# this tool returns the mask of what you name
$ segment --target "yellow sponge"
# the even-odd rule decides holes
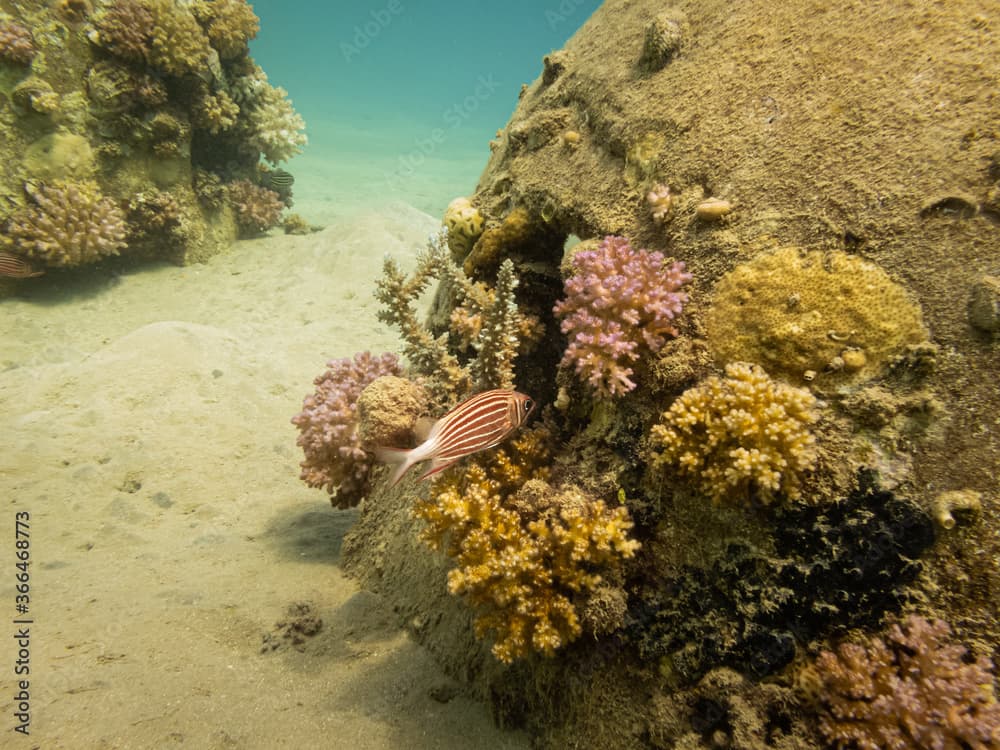
[[[763,365],[769,372],[795,382],[816,380],[820,385],[836,385],[861,382],[879,375],[887,363],[907,346],[927,340],[920,309],[905,290],[874,263],[843,252],[802,252],[795,248],[784,248],[758,257],[732,270],[717,283],[705,323],[711,349],[718,362],[746,361]]]

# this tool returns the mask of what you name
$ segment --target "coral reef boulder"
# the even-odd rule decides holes
[[[137,245],[127,258],[160,258],[182,263],[202,261],[228,247],[241,233],[249,236],[280,222],[280,209],[269,194],[256,194],[228,204],[224,186],[245,181],[261,186],[260,159],[283,160],[302,150],[304,124],[281,89],[273,87],[250,56],[247,43],[259,29],[259,21],[245,0],[115,0],[111,2],[65,0],[49,3],[29,3],[0,15],[0,66],[5,72],[6,126],[0,130],[0,152],[4,155],[0,189],[7,197],[0,209],[0,225],[11,229],[1,241],[8,246],[27,241],[35,248],[24,251],[49,265],[77,266],[124,250],[121,241]],[[69,230],[61,240],[45,240],[52,228],[28,232],[26,223],[34,222],[48,191],[64,189],[57,181],[78,184],[84,211],[93,187],[110,202],[95,204],[94,211],[105,213],[103,228]],[[115,232],[119,211],[158,193],[169,193],[183,219],[167,243],[156,244],[131,215],[125,238]],[[287,189],[280,198],[291,205]],[[62,242],[66,252],[53,250]]]
[[[989,416],[1000,412],[995,314],[996,223],[1000,177],[996,127],[1000,8],[962,0],[942,5],[855,3],[835,14],[820,3],[605,0],[564,48],[539,61],[539,77],[523,89],[510,120],[489,143],[491,157],[469,201],[484,217],[484,230],[462,261],[473,301],[485,298],[499,268],[509,260],[519,280],[516,302],[544,327],[535,350],[519,352],[514,381],[537,400],[556,447],[547,478],[532,477],[512,493],[490,485],[441,494],[445,511],[471,518],[475,504],[498,530],[469,537],[510,550],[509,580],[484,563],[461,578],[462,598],[441,597],[448,559],[425,555],[409,539],[430,520],[409,517],[417,493],[378,486],[344,545],[344,566],[396,605],[401,617],[454,674],[470,679],[504,720],[530,729],[538,747],[829,749],[810,705],[798,702],[789,686],[796,666],[851,628],[856,641],[883,627],[887,613],[922,611],[953,620],[978,654],[1000,640],[998,591],[995,478],[1000,446]],[[615,362],[636,386],[621,398],[574,381],[570,365],[551,378],[564,342],[554,310],[578,254],[593,250],[608,236],[629,238],[630,245],[682,259],[693,273],[682,318],[669,321],[686,335]],[[543,588],[529,563],[539,546],[522,532],[552,497],[570,503],[570,489],[609,507],[627,506],[642,548],[591,591]],[[439,296],[420,348],[442,347],[422,375],[465,366],[482,322],[449,279]],[[930,510],[943,490],[981,492],[981,506],[936,538]],[[514,661],[502,668],[476,638],[475,619],[487,637]],[[396,299],[417,287],[402,278],[379,292]],[[552,590],[568,599],[582,632],[573,639],[572,619]],[[521,609],[499,593],[523,583]],[[543,655],[553,629],[561,644],[548,659]],[[869,484],[851,481],[864,467],[874,470]],[[741,362],[742,374],[712,370]]]

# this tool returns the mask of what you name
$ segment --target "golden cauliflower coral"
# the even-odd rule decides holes
[[[808,428],[817,421],[816,400],[810,392],[773,381],[762,368],[745,363],[731,363],[725,367],[726,378],[713,376],[682,394],[662,416],[661,422],[651,429],[652,446],[658,450],[653,463],[658,466],[673,465],[682,473],[694,476],[701,490],[714,500],[748,501],[752,495],[768,505],[779,493],[791,500],[800,499],[802,475],[814,465],[816,458],[815,439]]]
[[[487,465],[472,461],[464,472],[453,470],[435,482],[430,499],[417,502],[413,513],[427,523],[423,536],[431,547],[445,550],[458,564],[448,575],[448,589],[454,595],[464,594],[479,613],[474,624],[478,637],[494,636],[493,654],[506,664],[536,651],[548,656],[580,635],[581,627],[572,595],[590,593],[602,580],[601,572],[632,556],[640,544],[627,536],[632,523],[625,507],[609,508],[603,501],[593,501],[574,489],[553,490],[540,478],[548,475],[545,465],[535,462],[542,458],[534,431],[513,442],[514,456],[501,448]],[[515,504],[511,493],[530,479],[538,496],[534,512],[523,512],[524,503]]]

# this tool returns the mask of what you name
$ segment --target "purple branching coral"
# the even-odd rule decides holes
[[[376,357],[366,351],[353,356],[328,362],[326,371],[315,379],[316,391],[304,399],[302,411],[291,420],[301,431],[297,443],[305,453],[300,478],[312,487],[325,488],[332,496],[331,501],[338,507],[343,508],[355,506],[368,493],[371,458],[361,446],[358,434],[358,400],[365,387],[378,378],[387,375],[401,375],[401,369],[397,356],[389,353]]]
[[[49,266],[73,266],[93,262],[109,255],[115,255],[126,246],[127,229],[124,215],[112,199],[105,197],[94,182],[55,181],[48,184],[32,187],[29,192],[32,203],[11,218],[6,229],[7,239],[18,253],[42,261]]]
[[[626,238],[608,235],[596,250],[581,251],[572,257],[573,275],[565,281],[566,298],[555,304],[554,313],[563,319],[560,329],[571,338],[561,365],[573,365],[578,375],[600,395],[616,396],[634,389],[632,364],[645,352],[656,352],[664,345],[667,336],[677,335],[673,323],[688,297],[681,289],[691,278],[680,261],[665,267],[662,253],[633,249]]]
[[[863,750],[907,750],[911,749],[958,750],[964,749],[983,750],[1000,746],[1000,708],[993,690],[992,662],[984,655],[972,661],[965,647],[948,641],[952,631],[946,622],[911,615],[901,624],[893,624],[884,638],[872,638],[867,645],[842,643],[836,652],[822,652],[816,662],[824,711],[819,722],[820,731],[833,747]]]
[[[95,15],[93,21],[96,32],[92,40],[119,58],[133,62],[145,63],[149,60],[154,28],[154,18],[149,9],[138,0],[119,0],[105,6]]]
[[[235,211],[236,219],[241,235],[250,236],[266,231],[279,223],[285,206],[280,197],[275,191],[259,186],[248,180],[244,179],[232,182],[228,186],[228,198]]]
[[[33,37],[29,29],[20,23],[10,21],[0,22],[0,60],[11,64],[25,66],[31,63],[37,51]]]

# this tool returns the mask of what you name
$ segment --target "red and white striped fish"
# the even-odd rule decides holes
[[[394,486],[413,465],[429,459],[432,465],[419,479],[425,479],[447,468],[464,457],[500,444],[523,424],[535,408],[534,400],[524,394],[506,389],[496,389],[477,394],[454,407],[434,424],[427,439],[420,445],[410,450],[380,448],[375,451],[380,461],[399,464],[392,475],[390,486]]]
[[[5,252],[0,252],[0,276],[22,279],[36,277],[44,274],[44,270],[37,270],[28,263],[22,257]]]

